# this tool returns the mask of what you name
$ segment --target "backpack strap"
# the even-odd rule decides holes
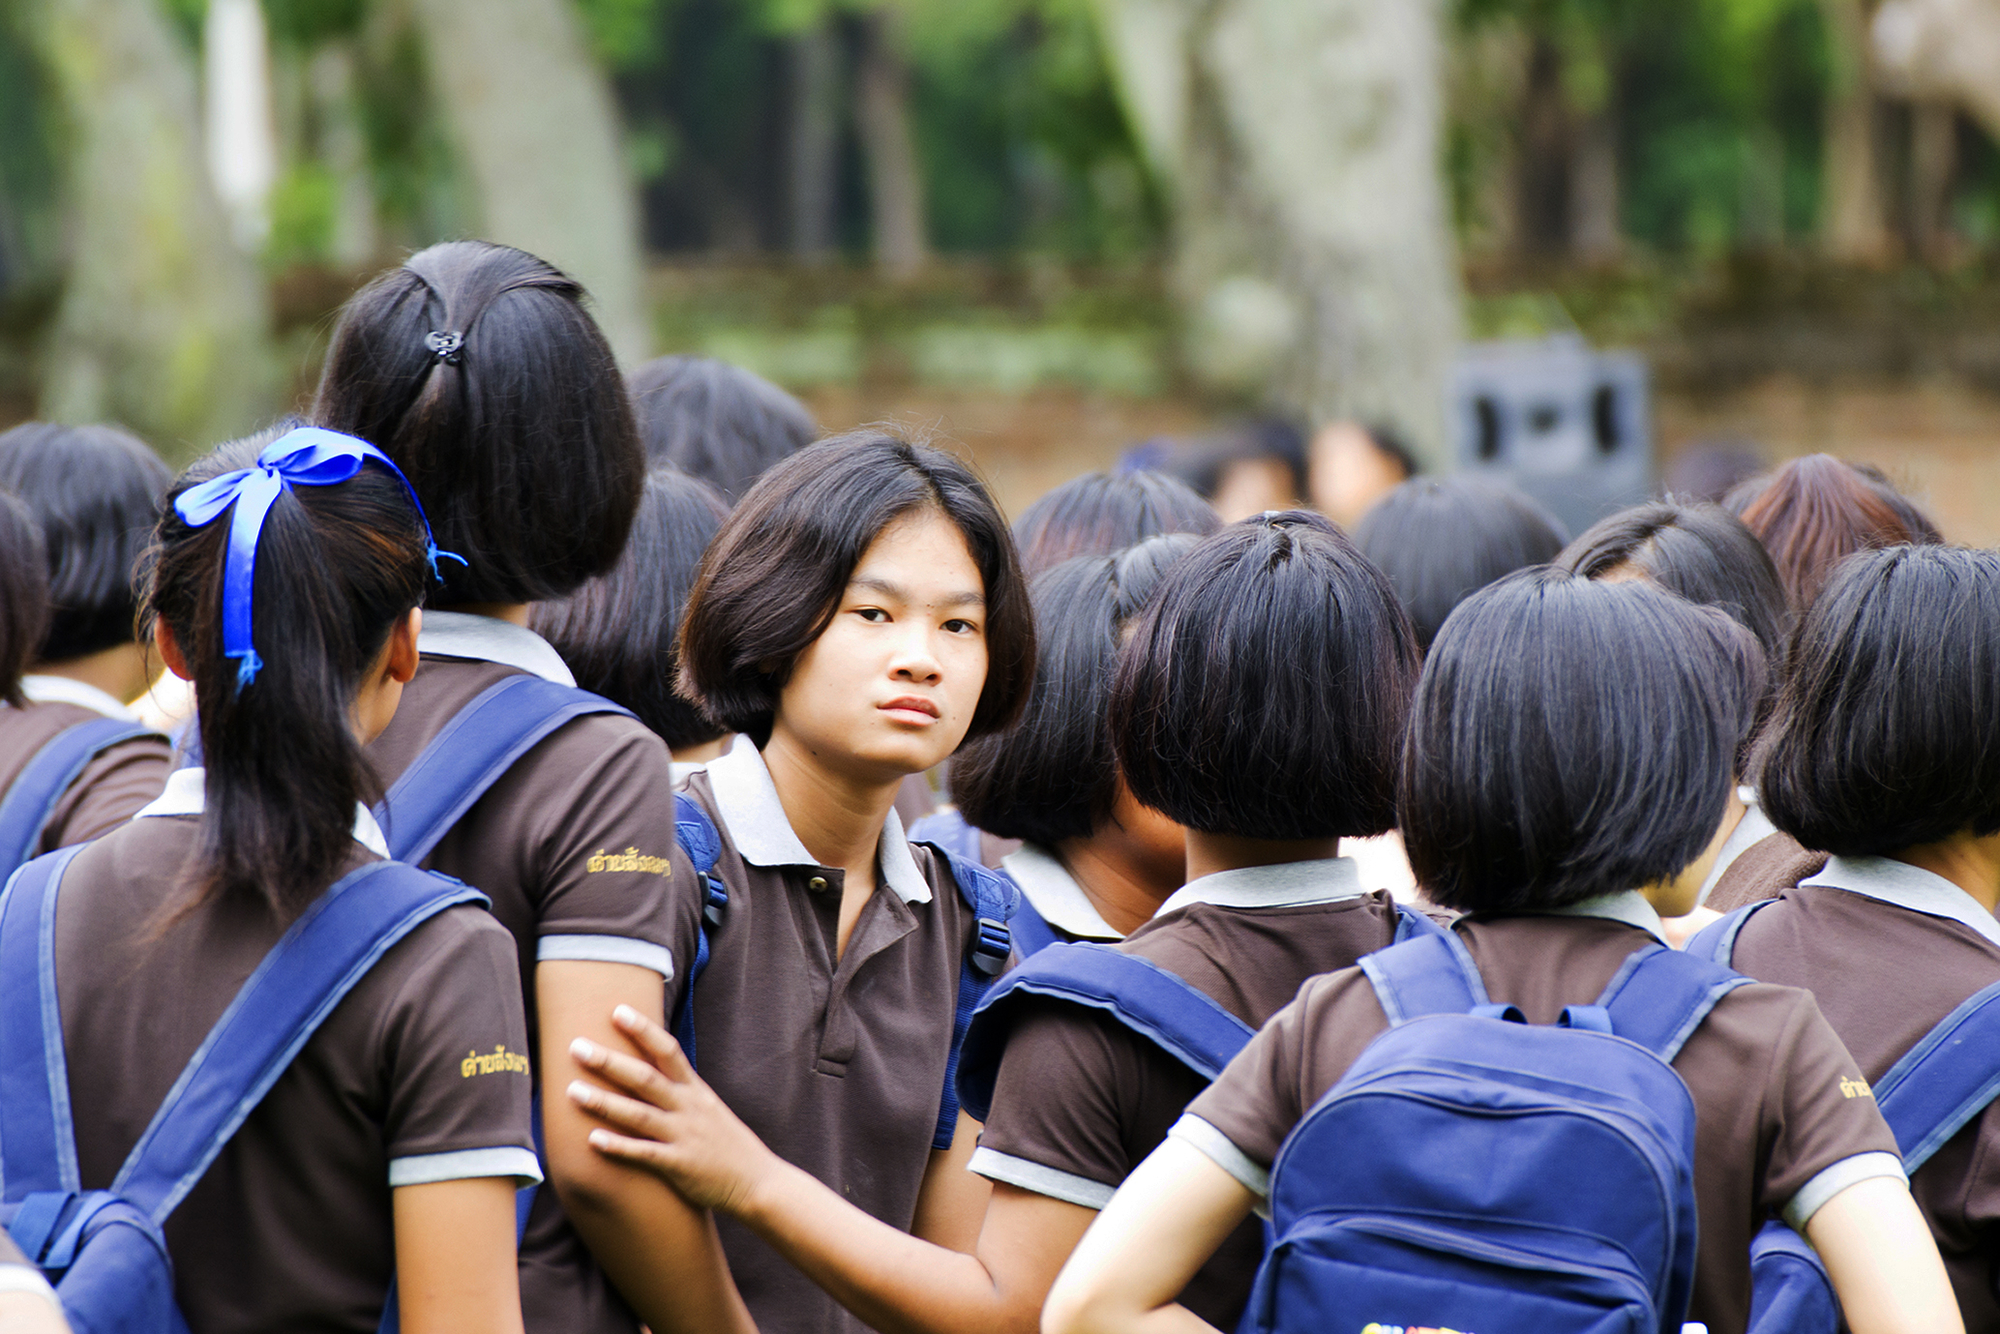
[[[6,1202],[19,1202],[31,1193],[76,1192],[80,1187],[54,973],[55,886],[83,844],[34,860],[14,873],[0,897],[0,1073],[0,1178]]]
[[[1566,1007],[1563,1020],[1571,1026],[1612,1033],[1637,1043],[1671,1063],[1687,1039],[1726,994],[1753,981],[1720,964],[1654,943],[1642,947],[1628,956],[1594,1005]]]
[[[949,1149],[954,1141],[959,1109],[957,1073],[966,1036],[975,1010],[997,976],[1005,970],[1014,945],[1009,925],[1024,898],[1011,881],[971,859],[958,856],[948,848],[939,848],[947,860],[953,880],[976,919],[974,937],[963,959],[933,1149]]]
[[[374,812],[387,837],[393,858],[418,864],[482,796],[529,750],[574,718],[592,714],[631,714],[628,710],[599,695],[525,674],[513,674],[487,688],[459,711],[398,778]]]
[[[1994,983],[1969,997],[1903,1055],[1875,1085],[1876,1103],[1901,1145],[1906,1170],[1913,1173],[1961,1129],[2000,1095],[2000,983]]]
[[[1396,906],[1397,923],[1391,944],[1399,944],[1421,935],[1447,935],[1446,929],[1426,914],[1410,905],[1398,902]]]
[[[9,874],[33,856],[34,848],[60,800],[89,762],[104,751],[123,742],[159,735],[150,728],[116,718],[98,718],[68,727],[45,744],[30,760],[0,801],[0,873]]]
[[[1143,958],[1101,943],[1078,942],[1053,944],[1017,966],[988,993],[975,1010],[957,1069],[958,1094],[975,1117],[982,1120],[989,1113],[1000,1062],[1022,997],[1049,997],[1104,1012],[1210,1082],[1255,1034],[1255,1030],[1185,979]]]
[[[1513,1007],[1492,1005],[1475,964],[1456,933],[1447,930],[1423,931],[1405,913],[1398,924],[1399,937],[1407,926],[1412,933],[1407,939],[1363,957],[1359,963],[1392,1027],[1431,1014],[1474,1014],[1509,1018]]]
[[[1015,950],[1023,961],[1035,956],[1046,948],[1063,942],[1061,937],[1039,912],[1024,891],[1020,891],[1014,915],[1008,924]],[[995,873],[1005,875],[1005,871]]]
[[[1761,899],[1736,909],[1708,925],[1691,938],[1684,948],[1684,953],[1730,967],[1736,941],[1743,927],[1754,913],[1776,901],[1776,899]]]
[[[691,863],[703,894],[703,907],[697,929],[695,957],[688,971],[671,1027],[692,1066],[696,1059],[696,1039],[693,1016],[693,994],[695,983],[707,967],[711,954],[709,932],[720,926],[728,901],[726,886],[712,871],[722,851],[719,831],[698,804],[684,793],[674,794],[676,840]]]
[[[966,860],[981,861],[981,832],[968,823],[961,812],[954,808],[923,816],[908,827],[907,834],[908,841],[929,843],[950,855]]]

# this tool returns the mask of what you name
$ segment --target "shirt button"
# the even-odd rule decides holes
[[[813,876],[808,881],[808,888],[813,891],[818,892],[827,890],[828,882],[825,877],[819,876]]]

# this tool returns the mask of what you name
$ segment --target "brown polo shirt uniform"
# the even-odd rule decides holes
[[[492,899],[492,915],[513,935],[530,1034],[536,1033],[533,976],[538,960],[552,959],[637,964],[662,974],[669,1014],[677,997],[677,960],[692,960],[700,905],[691,870],[675,842],[671,760],[664,743],[635,720],[620,715],[590,715],[570,721],[523,756],[454,826],[424,863],[479,888]],[[570,685],[574,680],[548,643],[530,631],[489,617],[427,611],[419,644],[423,659],[391,725],[369,750],[384,785],[390,785],[461,708],[497,681],[522,670]],[[634,1334],[639,1324],[564,1217],[555,1190],[538,1191],[520,1255],[523,1308],[529,1334]]]
[[[1159,1143],[1205,1083],[1198,1075],[1132,1030],[1095,1010],[1051,1000],[1028,1003],[1001,1060],[992,1107],[970,1169],[992,1179],[1092,1209],[1102,1209],[1118,1185]],[[1347,965],[1392,941],[1397,925],[1396,905],[1387,891],[1364,893],[1351,860],[1334,859],[1223,872],[1187,883],[1119,947],[1189,981],[1253,1028],[1290,1002],[1306,978]],[[1253,1218],[1237,1229],[1183,1291],[1181,1301],[1220,1328],[1234,1328],[1248,1297],[1262,1250],[1262,1228]]]
[[[1806,849],[1790,836],[1781,832],[1773,832],[1745,849],[1717,880],[1704,905],[1725,914],[1751,902],[1774,897],[1784,890],[1817,873],[1826,864],[1827,854]]]
[[[1891,1134],[1860,1082],[1860,1070],[1804,990],[1753,984],[1728,993],[1684,1045],[1673,1064],[1690,1089],[1697,1115],[1694,1170],[1700,1236],[1689,1320],[1705,1323],[1711,1334],[1743,1334],[1750,1310],[1748,1243],[1772,1213],[1802,1229],[1812,1212],[1847,1186],[1874,1176],[1902,1177]],[[1187,1111],[1172,1133],[1199,1148],[1260,1196],[1268,1194],[1268,1170],[1286,1136],[1388,1024],[1367,978],[1358,968],[1312,979]],[[1593,1003],[1627,956],[1657,935],[1659,918],[1638,894],[1627,893],[1600,897],[1557,914],[1461,919],[1453,927],[1474,958],[1493,1000],[1518,1005],[1533,1024],[1553,1024],[1564,1005]]]
[[[530,1137],[527,1038],[511,941],[488,914],[461,905],[429,919],[389,950],[335,1008],[164,1226],[182,1311],[202,1334],[376,1330],[395,1259],[391,1191],[399,1185],[501,1175],[520,1183],[538,1178]],[[199,846],[203,772],[186,768],[145,815],[80,852],[66,872],[56,915],[56,970],[82,1187],[106,1189],[195,1050],[287,925],[259,906],[230,900],[171,917],[186,888],[183,868]],[[383,847],[373,820],[360,810],[349,871],[376,859]]]
[[[715,869],[730,896],[720,924],[711,931],[711,960],[693,989],[697,1065],[705,1080],[770,1148],[867,1213],[902,1230],[909,1230],[937,1131],[962,966],[977,924],[940,855],[906,840],[893,810],[881,835],[877,889],[861,911],[844,953],[834,958],[844,873],[814,862],[788,822],[759,751],[740,744],[689,778],[684,791],[715,821],[723,847]],[[863,1330],[863,1324],[737,1221],[718,1217],[721,1238],[737,1285],[763,1334],[821,1334]]]
[[[2000,921],[1956,885],[1920,868],[1887,859],[1832,857],[1818,873],[1793,886],[1774,886],[1777,901],[1753,914],[1736,938],[1733,966],[1764,981],[1809,989],[1869,1081],[1877,1081],[1937,1023],[1971,995],[2000,980]],[[2000,1334],[2000,1301],[1995,1292],[1996,1268],[2000,1268],[2000,1109],[1990,1106],[1917,1169],[1910,1186],[1932,1228],[1955,1289],[1968,1334]],[[1984,1051],[1969,1058],[2000,1065],[2000,1055]]]
[[[98,837],[124,823],[160,795],[174,762],[171,747],[163,737],[149,736],[111,746],[91,759],[60,798],[33,851],[37,855]],[[106,695],[103,708],[63,699],[31,700],[25,709],[0,704],[0,793],[7,791],[41,750],[64,730],[109,716],[126,718],[130,712]],[[74,692],[79,699],[103,694],[87,686]]]

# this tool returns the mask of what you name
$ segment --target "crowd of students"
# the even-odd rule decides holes
[[[1796,1232],[1858,1334],[2000,1329],[2000,1120],[1988,1090],[1918,1146],[1876,1104],[1921,1055],[2000,1088],[2000,1061],[1965,1036],[2000,964],[2000,556],[1953,547],[1880,473],[1821,456],[1791,462],[1710,504],[1665,499],[1611,516],[1579,536],[1503,485],[1420,475],[1387,433],[1326,433],[1281,493],[1319,497],[1223,522],[1224,464],[1080,476],[1008,521],[959,457],[886,428],[825,438],[782,391],[722,363],[671,357],[622,377],[574,282],[522,251],[465,241],[424,250],[349,300],[306,415],[213,451],[175,480],[143,444],[111,428],[16,427],[0,446],[0,1020],[0,1328],[233,1331],[970,1331],[1582,1329],[1584,1275],[1674,1257],[1629,1308],[1722,1334],[1822,1328],[1776,1313],[1756,1256]],[[1627,1039],[1589,1059],[1652,1079],[1679,1221],[1586,1266],[1590,1180],[1541,1155],[1544,1120],[1446,1115],[1449,1089],[1363,1115],[1356,1081],[1408,1077],[1389,1054],[1440,1042],[1423,1077],[1466,1089],[1521,1053],[1582,1051],[1608,1031]],[[1357,1192],[1350,1235],[1324,1221],[1334,1191]],[[1696,995],[1678,1028],[1641,998]]]

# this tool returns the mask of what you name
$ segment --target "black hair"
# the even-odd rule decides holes
[[[564,600],[535,604],[530,626],[549,640],[575,673],[579,685],[626,706],[673,750],[700,745],[723,736],[722,729],[674,691],[676,671],[675,640],[702,555],[728,515],[729,505],[713,487],[670,466],[658,466],[648,474],[625,550],[614,570],[589,581]]]
[[[1013,526],[1024,573],[1032,580],[1058,565],[1078,557],[1108,555],[1160,534],[1183,533],[1206,536],[1221,528],[1221,519],[1205,499],[1184,483],[1161,472],[1143,469],[1114,473],[1094,472],[1075,477],[1041,496],[1024,510]]]
[[[1116,753],[1134,797],[1192,830],[1269,840],[1375,835],[1393,827],[1395,763],[1418,658],[1409,624],[1387,579],[1325,517],[1287,510],[1239,522],[1206,539],[1168,572],[1132,631],[1115,676],[1109,715]]]
[[[21,691],[21,679],[43,641],[50,614],[47,563],[43,535],[29,506],[12,494],[0,490],[0,588],[6,591],[0,599],[0,700],[20,708],[26,703]]]
[[[636,508],[645,468],[627,394],[609,346],[583,304],[584,290],[572,279],[525,251],[463,240],[432,246],[372,282],[347,302],[333,335],[314,408],[315,424],[367,439],[395,460],[409,478],[429,515],[439,546],[466,558],[466,566],[444,561],[437,603],[524,603],[560,597],[616,563]]]
[[[1402,833],[1416,879],[1436,902],[1465,911],[1516,911],[1562,907],[1605,892],[1638,888],[1674,876],[1697,858],[1716,834],[1733,781],[1736,741],[1762,664],[1755,638],[1728,616],[1643,581],[1601,583],[1548,566],[1516,573],[1471,596],[1447,618],[1425,662],[1411,713],[1398,791]]]
[[[223,578],[231,525],[228,514],[200,528],[189,527],[168,504],[143,567],[143,617],[166,621],[192,675],[204,758],[206,796],[196,893],[185,907],[223,896],[263,904],[281,919],[295,916],[333,880],[351,853],[356,804],[379,796],[379,784],[350,726],[355,692],[398,620],[421,602],[430,579],[424,530],[402,482],[379,464],[366,464],[349,482],[285,489],[270,508],[258,542],[252,605],[253,634],[262,668],[250,684],[238,689],[238,663],[223,656]],[[175,483],[170,498],[216,476],[248,466],[276,431],[220,449],[189,468]]]
[[[1788,672],[1759,752],[1759,801],[1775,825],[1808,848],[1844,855],[1888,855],[1968,831],[1981,836],[2000,831],[2000,553],[1932,545],[1906,545],[1853,555],[1839,565],[1799,625]]]
[[[1037,622],[1037,659],[1032,690],[1020,721],[1007,731],[966,743],[949,761],[950,790],[967,822],[984,831],[1051,847],[1067,838],[1089,836],[1110,819],[1118,787],[1119,770],[1107,723],[1110,697],[1123,632],[1142,610],[1168,569],[1197,545],[1199,537],[1184,533],[1154,537],[1110,556],[1086,556],[1065,562],[1035,578],[1029,591]]]
[[[116,427],[104,425],[73,427],[31,421],[0,434],[0,487],[24,499],[37,519],[46,545],[51,610],[45,639],[33,656],[41,661],[62,662],[134,642],[137,607],[134,572],[157,519],[172,472],[142,440]]]
[[[1009,726],[1026,701],[1035,659],[1033,618],[1011,535],[986,488],[963,462],[944,452],[878,428],[864,428],[812,444],[769,470],[740,502],[707,550],[688,602],[680,637],[678,689],[725,729],[748,733],[759,746],[768,740],[778,701],[797,659],[826,629],[858,560],[887,526],[904,515],[927,510],[943,515],[959,528],[984,583],[987,676],[966,736],[978,737]]]
[[[1668,499],[1636,506],[1605,518],[1576,538],[1554,561],[1557,566],[1586,578],[1601,578],[1623,567],[1695,603],[1714,607],[1733,617],[1757,638],[1772,679],[1781,674],[1790,619],[1785,590],[1765,548],[1739,519],[1714,503],[1685,504]],[[1770,700],[1770,689],[1760,689],[1738,744],[1738,772],[1747,764],[1749,749]]]
[[[713,485],[732,502],[741,497],[766,469],[812,442],[820,432],[811,414],[799,400],[763,378],[727,362],[696,356],[668,356],[649,361],[626,376],[642,442],[651,463],[669,463]]]
[[[1263,417],[1230,426],[1211,434],[1184,440],[1163,439],[1144,443],[1127,452],[1127,457],[1139,467],[1158,470],[1182,482],[1204,498],[1212,499],[1218,492],[1230,467],[1245,462],[1272,460],[1286,467],[1294,495],[1302,494],[1309,481],[1305,436],[1296,424],[1279,417]]]
[[[1394,488],[1371,508],[1355,529],[1355,544],[1388,575],[1411,618],[1421,650],[1427,651],[1447,615],[1465,596],[1513,571],[1552,560],[1568,540],[1560,521],[1532,499],[1508,485],[1482,476],[1413,477]]]
[[[1382,421],[1360,423],[1360,429],[1377,451],[1396,464],[1406,479],[1419,475],[1423,469],[1406,437],[1394,426]]]

